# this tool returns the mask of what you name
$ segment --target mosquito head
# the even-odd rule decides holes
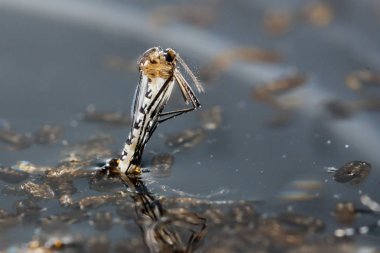
[[[169,48],[168,48],[164,51],[164,55],[167,62],[172,63],[170,62],[175,62],[176,58],[176,54],[177,55],[175,51],[173,49]]]
[[[169,78],[173,75],[175,67],[176,59],[176,52],[172,49],[169,48],[165,50],[159,47],[153,47],[145,52],[138,62],[139,70],[144,74],[150,78],[165,78],[165,79]]]

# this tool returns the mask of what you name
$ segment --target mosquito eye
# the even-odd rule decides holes
[[[168,62],[173,62],[175,57],[174,53],[171,51],[167,51],[165,55],[165,60]]]

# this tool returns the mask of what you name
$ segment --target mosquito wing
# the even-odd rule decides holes
[[[140,76],[140,80],[135,90],[135,93],[133,99],[131,111],[132,122],[135,122],[135,116],[142,106],[143,104],[144,99],[144,95],[147,89],[148,83],[148,78],[144,75],[141,72]]]

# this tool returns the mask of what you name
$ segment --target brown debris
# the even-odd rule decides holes
[[[208,80],[217,78],[221,72],[227,69],[234,63],[237,61],[251,62],[268,63],[277,63],[281,60],[281,56],[276,52],[254,47],[239,47],[237,48],[229,49],[218,55],[212,60],[210,64],[202,68],[202,72],[200,75],[202,78]]]
[[[324,27],[328,25],[333,21],[334,17],[334,11],[330,5],[326,3],[324,3],[318,2],[320,3],[315,3],[311,5],[306,6],[306,8],[302,11],[302,15],[306,20],[307,21],[314,26],[319,27]]]
[[[363,182],[368,176],[371,170],[371,164],[363,161],[353,161],[347,163],[337,170],[334,175],[334,180],[337,182],[342,183],[346,183],[348,182],[353,185],[357,185]]]
[[[28,194],[35,198],[52,199],[53,199],[55,195],[53,190],[51,189],[49,185],[45,184],[37,184],[31,181],[27,181],[29,182],[23,183],[20,187],[20,189],[24,191]]]
[[[289,32],[294,21],[294,17],[291,11],[285,10],[268,10],[264,13],[263,24],[264,28],[266,32],[273,36],[276,36],[283,35]]]
[[[284,105],[279,102],[275,96],[282,93],[287,92],[292,89],[296,88],[305,84],[307,80],[306,77],[298,74],[288,76],[268,83],[264,85],[254,89],[252,93],[252,97],[256,100],[262,102],[267,103],[276,107],[284,108]]]
[[[0,165],[0,180],[4,181],[5,182],[15,184],[15,183],[19,183],[25,180],[29,177],[29,174],[25,172],[13,169],[14,168],[5,167],[1,167]]]

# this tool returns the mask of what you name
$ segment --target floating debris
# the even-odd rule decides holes
[[[31,181],[27,181],[20,186],[20,189],[24,191],[31,196],[35,198],[52,199],[55,197],[54,191],[51,189],[49,185],[45,184],[38,184]]]
[[[67,194],[64,194],[60,196],[59,201],[60,205],[64,207],[66,207],[73,206],[75,203],[71,196]]]
[[[297,74],[289,76],[273,81],[254,89],[252,93],[253,98],[258,101],[267,103],[273,106],[278,107],[284,109],[289,108],[285,104],[281,104],[275,96],[281,93],[287,92],[293,89],[301,86],[305,84],[307,80],[305,76]]]
[[[153,156],[151,163],[151,171],[153,176],[158,177],[169,177],[171,174],[171,169],[174,163],[174,156],[170,154],[166,153],[164,154],[157,154]]]
[[[41,127],[34,135],[34,139],[37,144],[46,145],[52,144],[58,142],[62,136],[63,134],[63,127],[55,125],[51,125],[47,124]]]
[[[324,222],[321,220],[317,218],[300,214],[294,213],[283,213],[278,216],[276,219],[282,223],[292,227],[292,228],[297,230],[302,233],[320,233],[324,231],[326,226]]]
[[[105,123],[115,125],[124,126],[128,126],[131,124],[131,120],[130,115],[128,115],[122,112],[101,112],[97,111],[95,106],[94,105],[91,105],[87,106],[86,111],[83,117],[83,120],[89,122]]]
[[[263,22],[264,30],[269,34],[273,36],[278,36],[286,34],[289,32],[293,24],[294,20],[294,16],[292,12],[288,10],[267,10],[264,14]]]
[[[6,167],[1,167],[0,165],[0,180],[1,180],[8,183],[14,184],[19,183],[29,178],[29,174],[25,172],[13,169],[14,168]]]
[[[360,91],[363,87],[363,83],[373,84],[380,85],[380,74],[377,74],[372,72],[368,70],[357,70],[359,71],[355,71],[348,74],[345,79],[347,87],[354,91]]]
[[[333,21],[334,17],[334,11],[330,5],[324,2],[318,2],[307,6],[306,7],[302,12],[303,16],[308,22],[317,27],[323,27],[327,26]]]
[[[86,162],[82,162],[73,160],[74,161],[65,161],[61,162],[58,166],[46,169],[45,172],[45,176],[47,179],[78,178],[85,177],[89,177],[95,174],[96,170],[88,167],[91,163]]]
[[[198,145],[203,142],[206,136],[205,130],[201,128],[189,128],[175,134],[172,134],[167,137],[166,144],[169,147],[177,149],[190,149]]]
[[[73,181],[62,178],[63,179],[51,179],[45,180],[46,184],[47,182],[51,188],[54,192],[56,197],[59,198],[64,195],[68,195],[70,196],[77,192],[77,188],[74,185]]]
[[[10,129],[0,129],[0,141],[4,142],[4,143],[8,144],[7,149],[11,151],[23,150],[31,146],[33,142],[33,138],[31,134],[27,133],[18,133]]]
[[[14,165],[13,164],[12,169],[30,174],[41,174],[46,172],[50,167],[36,165],[28,161],[19,161]]]
[[[201,74],[202,78],[207,80],[216,79],[221,72],[229,68],[234,62],[239,61],[249,62],[268,63],[277,63],[281,61],[281,56],[276,52],[254,47],[238,47],[240,48],[235,48],[224,51],[213,59],[211,63],[203,67]]]
[[[102,195],[83,197],[85,198],[80,199],[78,203],[81,210],[92,208],[93,209],[97,208],[103,205],[112,204],[116,203],[116,201],[122,200],[124,199],[126,194],[121,192],[110,195]]]
[[[63,161],[89,162],[93,161],[97,159],[102,159],[102,158],[106,159],[112,156],[112,153],[110,149],[105,146],[110,144],[115,140],[111,135],[100,134],[95,136],[91,137],[87,140],[74,145],[71,145],[65,148],[62,154],[64,158]]]
[[[304,76],[298,74],[295,74],[276,80],[255,88],[252,92],[252,97],[257,101],[270,105],[276,109],[277,113],[268,120],[269,125],[273,127],[280,127],[288,125],[294,117],[293,116],[293,109],[299,106],[295,99],[283,101],[280,100],[277,96],[282,93],[288,92],[293,89],[305,84],[307,80]]]
[[[337,182],[341,183],[345,183],[349,182],[353,185],[357,185],[363,182],[367,177],[371,170],[371,164],[363,161],[353,161],[347,163],[337,170],[334,175],[334,180]]]

